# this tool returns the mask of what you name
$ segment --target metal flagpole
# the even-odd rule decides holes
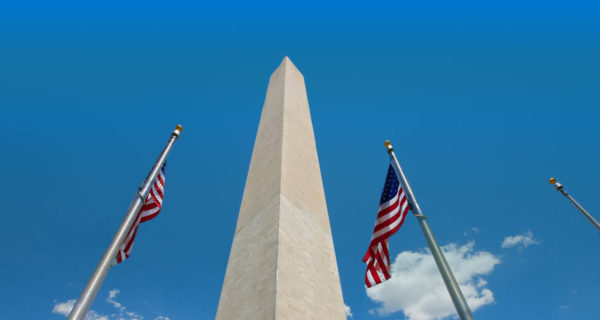
[[[137,214],[144,203],[152,184],[159,172],[165,162],[167,156],[182,130],[181,126],[177,125],[171,136],[146,179],[140,187],[132,203],[129,208],[123,221],[113,239],[86,285],[69,315],[67,320],[83,320],[87,313],[112,264],[113,259],[115,259],[119,248],[127,234],[135,219]]]
[[[392,161],[392,165],[401,179],[401,182],[408,197],[411,208],[417,219],[421,227],[423,233],[427,241],[432,254],[458,314],[461,320],[474,320],[473,315],[447,262],[431,230],[427,221],[427,217],[423,215],[419,205],[397,159],[393,148],[390,141],[386,141],[385,146]]]
[[[584,216],[594,227],[600,231],[600,223],[577,202],[564,188],[563,185],[558,182],[557,182],[555,178],[550,178],[549,181],[550,184],[553,184],[557,191],[558,191],[566,197]]]

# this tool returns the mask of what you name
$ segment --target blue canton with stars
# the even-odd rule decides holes
[[[398,193],[399,185],[399,181],[393,168],[391,164],[390,164],[387,175],[383,191],[380,200],[380,205],[390,200]]]

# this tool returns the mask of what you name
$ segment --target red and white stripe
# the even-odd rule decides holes
[[[165,165],[163,165],[153,183],[145,202],[137,215],[135,221],[129,230],[127,235],[115,257],[114,265],[120,263],[129,257],[131,253],[131,251],[140,223],[148,221],[152,219],[158,215],[162,207],[162,203],[164,194],[165,178]]]
[[[388,238],[396,232],[401,226],[405,218],[409,208],[407,198],[402,188],[398,187],[398,192],[392,199],[380,205],[378,215],[369,248],[362,261],[367,264],[367,269],[365,279],[365,284],[370,287],[389,279],[391,275],[389,253],[389,243]]]

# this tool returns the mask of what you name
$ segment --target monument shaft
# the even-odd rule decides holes
[[[219,320],[312,319],[345,319],[344,306],[314,136],[303,76],[287,57],[271,76],[261,117],[229,259],[216,317]]]

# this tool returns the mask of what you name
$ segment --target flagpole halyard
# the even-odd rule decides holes
[[[396,171],[407,195],[410,206],[417,219],[428,244],[433,257],[455,307],[458,315],[461,320],[474,320],[473,315],[447,262],[440,247],[435,238],[427,221],[427,217],[423,214],[419,205],[398,161],[390,141],[386,140],[385,145],[391,160],[392,165]]]
[[[599,232],[600,230],[600,223],[571,196],[565,189],[563,185],[556,181],[557,180],[553,177],[549,179],[549,183],[554,185],[555,189],[565,196],[580,212]]]
[[[159,156],[150,172],[136,194],[133,201],[128,210],[123,221],[115,235],[110,245],[105,252],[70,313],[67,320],[83,320],[85,317],[111,266],[114,259],[130,228],[134,223],[137,216],[149,192],[154,181],[165,162],[168,155],[179,136],[182,130],[181,125],[177,125],[166,145]]]

